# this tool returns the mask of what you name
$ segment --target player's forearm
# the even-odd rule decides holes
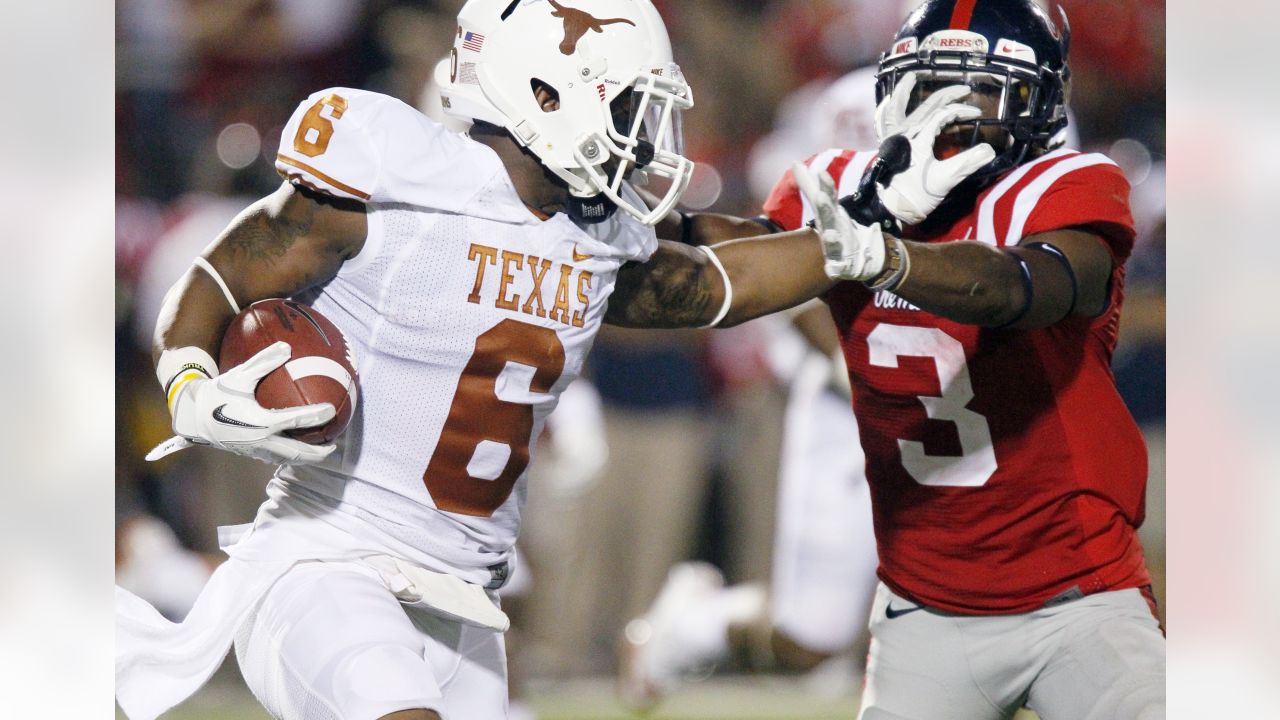
[[[821,245],[812,231],[808,230],[729,241],[707,249],[666,241],[660,242],[658,250],[644,264],[628,264],[621,269],[606,314],[606,323],[625,327],[654,328],[704,327],[716,321],[729,298],[728,311],[715,326],[726,327],[795,306],[822,293],[834,283],[824,273]]]
[[[892,293],[926,311],[960,323],[999,327],[1018,318],[1026,301],[1026,293],[1018,260],[1005,251],[975,242],[932,244],[903,241],[909,260],[909,271]]]
[[[835,283],[826,276],[820,242],[811,230],[805,229],[787,233],[735,240],[717,244],[712,248],[724,266],[732,286],[732,304],[720,327],[727,327],[795,306],[820,295]]]

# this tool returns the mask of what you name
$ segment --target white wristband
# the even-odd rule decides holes
[[[225,282],[213,266],[204,258],[204,257],[198,256],[192,261],[194,265],[202,269],[217,283],[231,307],[236,314],[240,313],[241,309],[235,299]]]
[[[697,246],[697,248],[705,253],[713,264],[721,274],[725,288],[725,296],[721,307],[714,319],[709,323],[701,327],[701,329],[707,329],[716,327],[724,318],[727,314],[732,303],[732,285],[728,274],[721,262],[713,250],[708,246]]]
[[[157,377],[166,395],[168,406],[172,412],[174,400],[183,386],[190,380],[196,378],[213,378],[218,376],[218,366],[212,357],[203,349],[193,346],[181,347],[183,348],[166,349],[162,353],[156,367]]]

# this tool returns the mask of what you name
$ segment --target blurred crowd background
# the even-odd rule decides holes
[[[434,114],[430,72],[451,45],[458,0],[119,0],[116,4],[116,469],[117,577],[180,616],[218,558],[215,526],[250,521],[270,471],[265,465],[195,449],[150,465],[141,456],[169,434],[168,415],[149,360],[150,335],[163,292],[240,209],[280,184],[272,165],[281,128],[299,101],[324,86],[348,86],[382,91]],[[613,672],[615,643],[624,622],[650,604],[672,562],[698,557],[718,565],[731,582],[768,578],[786,376],[770,357],[776,334],[766,319],[725,331],[605,331],[598,341],[588,372],[602,402],[603,422],[565,423],[597,453],[577,460],[551,447],[535,471],[524,537],[512,653],[515,671],[553,679]],[[822,149],[805,123],[825,109],[812,103],[819,90],[849,71],[874,63],[913,4],[890,0],[656,0],[698,104],[684,119],[688,153],[699,165],[685,208],[753,216],[785,164]],[[1164,600],[1165,256],[1165,39],[1164,0],[1062,0],[1072,23],[1072,107],[1082,149],[1110,154],[1129,176],[1140,237],[1128,271],[1126,307],[1114,367],[1120,389],[1148,437],[1152,469],[1144,540],[1160,600]],[[778,147],[794,148],[798,155],[778,161]]]

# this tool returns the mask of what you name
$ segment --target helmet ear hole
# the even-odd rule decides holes
[[[535,77],[530,80],[531,90],[537,103],[544,113],[549,113],[557,111],[560,107],[560,95],[557,89],[547,82]]]

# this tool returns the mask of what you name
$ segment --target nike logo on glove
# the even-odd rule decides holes
[[[908,614],[923,609],[923,606],[916,606],[904,609],[896,610],[892,607],[891,601],[886,607],[885,615],[889,619],[894,619],[903,615]]]
[[[215,421],[222,424],[253,429],[266,429],[266,426],[259,426],[251,424],[228,417],[222,411],[228,405],[224,404],[213,409],[212,416]]]

